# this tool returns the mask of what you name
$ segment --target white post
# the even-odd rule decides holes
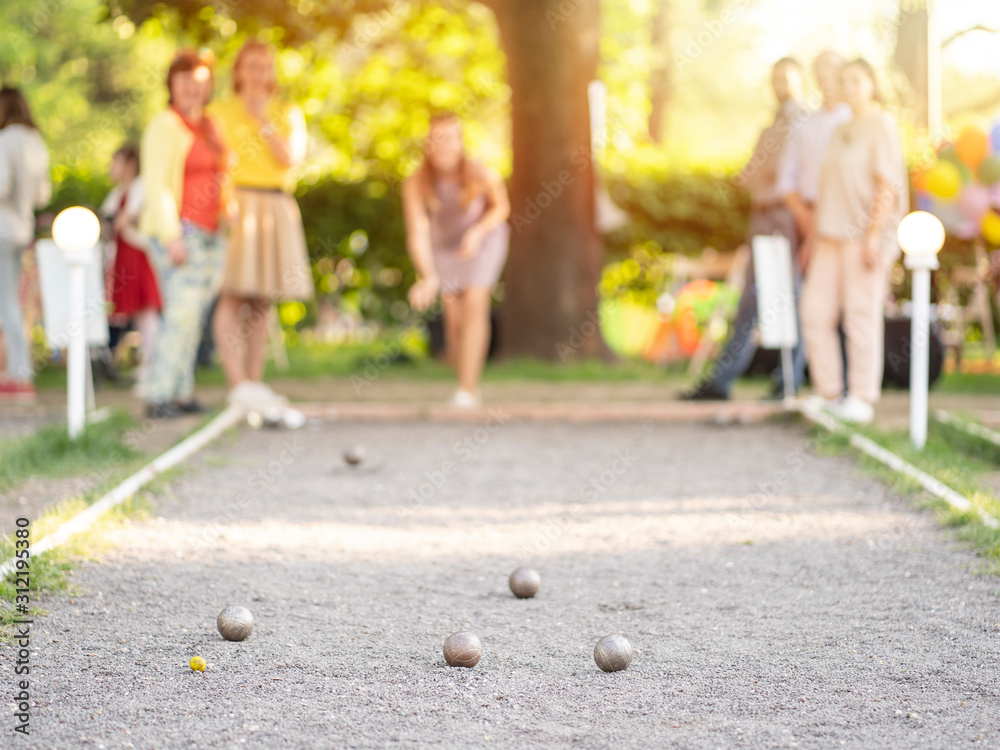
[[[83,431],[86,417],[87,361],[88,354],[85,310],[86,288],[86,268],[90,263],[100,236],[100,221],[90,210],[78,206],[65,209],[56,216],[52,226],[53,241],[63,253],[68,270],[68,311],[67,332],[69,340],[67,355],[67,410],[68,432],[71,439],[77,438]]]
[[[88,253],[67,253],[69,273],[68,307],[69,311],[67,365],[67,380],[68,402],[67,406],[68,430],[71,439],[75,439],[83,432],[86,416],[86,385],[87,377],[86,368],[87,348],[84,309],[85,305],[85,269]]]
[[[937,267],[936,257],[928,259],[908,257],[906,261],[906,267],[912,270],[912,307],[910,357],[910,437],[915,448],[921,449],[925,446],[927,435],[928,389],[930,274],[932,267]],[[933,266],[928,262],[933,260]]]
[[[930,286],[930,272],[939,267],[938,254],[944,245],[946,237],[944,226],[938,218],[927,212],[917,211],[906,215],[897,228],[896,237],[904,253],[904,266],[912,272],[912,307],[910,349],[910,434],[912,443],[919,450],[924,448],[927,436],[929,324]]]

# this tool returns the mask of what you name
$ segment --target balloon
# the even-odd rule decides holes
[[[978,171],[978,178],[981,183],[985,185],[993,185],[1000,182],[1000,158],[991,156],[984,159],[979,166]]]
[[[991,245],[1000,245],[1000,215],[990,210],[983,218],[981,225],[983,236]]]
[[[968,220],[954,228],[953,234],[959,239],[964,240],[969,240],[973,239],[978,235],[980,227],[980,222]]]
[[[970,126],[963,129],[955,143],[955,150],[960,159],[968,166],[974,168],[978,166],[989,152],[990,144],[987,134],[978,128]]]
[[[985,187],[978,185],[967,185],[962,192],[958,200],[958,206],[963,215],[968,219],[976,221],[980,221],[985,213],[989,210],[990,204],[990,193]]]
[[[961,190],[963,182],[961,173],[957,166],[948,161],[938,161],[927,173],[924,179],[924,183],[928,192],[939,199],[950,200],[955,198]]]
[[[991,134],[991,141],[993,148],[993,152],[1000,154],[1000,121],[993,128]]]
[[[989,189],[990,203],[992,207],[1000,209],[1000,185],[996,185]]]
[[[916,196],[916,205],[919,210],[934,213],[933,207],[934,205],[932,198],[928,195],[919,192]]]

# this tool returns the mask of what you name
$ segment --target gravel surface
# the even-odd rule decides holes
[[[32,736],[12,738],[10,710],[0,746],[32,748],[631,747],[1000,747],[1000,613],[997,578],[978,574],[979,561],[933,520],[858,471],[848,457],[818,456],[797,426],[440,424],[413,421],[395,424],[333,422],[294,432],[248,430],[203,452],[158,506],[158,518],[116,531],[117,546],[103,561],[78,568],[74,594],[47,600],[32,642]],[[594,644],[610,632],[627,636],[636,654],[627,672],[602,673],[593,662]],[[464,629],[480,636],[484,657],[472,670],[445,666],[441,649],[446,636]],[[216,615],[229,603],[249,606],[257,620],[254,633],[243,643],[224,642],[215,630]],[[508,592],[507,575],[522,564],[540,571],[543,586],[535,599],[517,600]],[[368,447],[367,463],[352,470],[340,458],[352,442]],[[196,653],[210,664],[203,674],[186,666]]]

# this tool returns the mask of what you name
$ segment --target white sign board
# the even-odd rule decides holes
[[[760,346],[767,349],[792,349],[798,344],[798,335],[792,253],[788,239],[781,235],[758,235],[753,238],[752,245],[758,308],[758,325],[760,333]]]
[[[54,349],[67,347],[70,338],[69,307],[69,267],[62,252],[52,240],[38,240],[35,245],[39,274],[45,333],[48,345]],[[108,321],[99,246],[90,251],[91,260],[85,267],[86,286],[84,312],[87,345],[104,346],[108,344]]]

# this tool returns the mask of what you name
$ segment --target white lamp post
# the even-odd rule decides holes
[[[910,355],[910,434],[913,445],[920,450],[925,446],[927,434],[930,272],[938,268],[938,254],[945,242],[945,230],[940,220],[929,212],[917,211],[906,216],[899,225],[897,235],[899,243],[905,254],[904,266],[912,272],[912,309]]]
[[[69,269],[68,309],[69,313],[67,331],[69,339],[67,356],[68,430],[71,440],[77,437],[83,432],[86,415],[86,364],[87,350],[85,320],[85,268],[93,259],[92,251],[100,237],[100,223],[94,213],[84,207],[74,207],[63,210],[55,219],[52,228],[53,240],[64,253]]]

